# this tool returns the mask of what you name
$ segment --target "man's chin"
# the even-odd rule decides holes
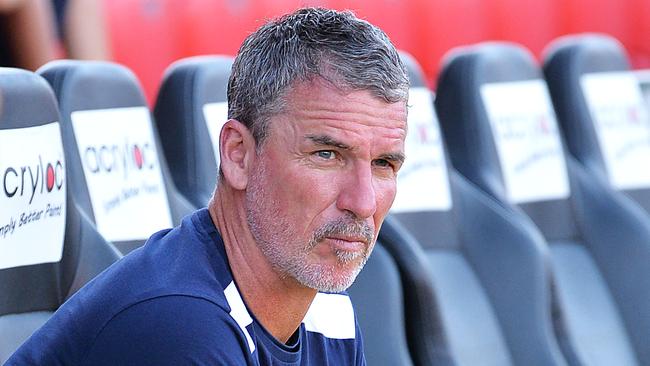
[[[356,263],[337,264],[326,269],[322,269],[318,276],[309,276],[296,279],[306,286],[317,290],[321,292],[326,292],[335,293],[344,291],[351,286],[362,268],[365,261],[359,259],[354,262]]]

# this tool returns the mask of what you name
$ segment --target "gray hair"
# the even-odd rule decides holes
[[[309,81],[318,76],[327,80],[342,89],[370,91],[373,95],[389,103],[407,101],[409,84],[406,69],[394,47],[384,32],[370,23],[359,19],[349,11],[341,12],[319,8],[304,8],[267,23],[245,39],[234,62],[228,85],[228,117],[240,121],[250,129],[259,148],[268,134],[268,120],[284,110],[286,92],[296,82]]]

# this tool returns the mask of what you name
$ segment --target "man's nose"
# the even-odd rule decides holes
[[[341,210],[349,211],[359,218],[364,219],[373,216],[377,210],[376,193],[373,180],[372,168],[369,165],[364,167],[357,167],[343,178],[337,202],[337,208]]]

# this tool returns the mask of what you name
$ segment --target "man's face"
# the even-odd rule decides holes
[[[246,192],[246,210],[248,222],[255,240],[273,267],[284,277],[292,277],[305,286],[323,291],[338,292],[350,286],[365,263],[374,245],[380,226],[394,199],[396,191],[396,174],[403,161],[407,111],[405,103],[387,103],[373,96],[367,91],[357,91],[345,94],[321,79],[296,85],[286,96],[287,106],[285,112],[271,118],[267,137],[254,161]]]

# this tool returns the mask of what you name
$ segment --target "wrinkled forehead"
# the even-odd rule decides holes
[[[406,102],[388,103],[376,97],[369,90],[343,90],[324,80],[319,81],[306,82],[296,86],[287,96],[287,103],[284,111],[271,118],[270,135],[278,134],[287,143],[298,140],[321,141],[330,140],[350,147],[374,146],[371,150],[388,150],[392,153],[402,153],[407,130],[406,126],[407,110]]]
[[[339,83],[323,77],[315,77],[308,80],[296,82],[287,90],[284,96],[284,112],[296,112],[302,109],[312,107],[317,108],[329,105],[333,111],[340,107],[342,111],[347,111],[346,102],[351,102],[351,107],[357,109],[360,107],[367,113],[373,115],[385,114],[388,119],[401,120],[406,124],[407,106],[407,95],[403,100],[395,102],[388,102],[374,90],[368,89],[359,89],[344,83]],[[362,108],[365,106],[369,108]]]

